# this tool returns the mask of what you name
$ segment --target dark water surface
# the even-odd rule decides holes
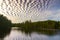
[[[23,31],[23,34],[21,31],[15,30],[11,30],[11,31],[10,35],[7,36],[3,39],[6,40],[60,40],[60,35],[59,34],[51,36],[46,35],[42,34],[39,34],[35,32],[31,33],[31,35],[26,35]]]

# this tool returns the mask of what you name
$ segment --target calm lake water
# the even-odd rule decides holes
[[[11,30],[11,31],[10,35],[8,35],[3,39],[6,40],[60,40],[60,35],[59,34],[51,36],[46,35],[42,34],[39,34],[35,32],[31,33],[31,35],[25,35],[27,34],[20,32],[22,31],[15,30]]]

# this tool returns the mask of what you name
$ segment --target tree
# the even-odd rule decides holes
[[[6,18],[5,16],[1,15],[0,16],[0,38],[4,38],[6,35],[10,33],[11,27],[11,21]]]

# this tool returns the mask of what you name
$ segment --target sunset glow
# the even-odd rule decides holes
[[[27,21],[25,20],[37,21],[50,20],[48,19],[53,20],[60,20],[59,18],[60,16],[59,15],[60,11],[59,13],[60,9],[57,8],[59,7],[60,8],[59,4],[58,4],[60,1],[60,0],[0,0],[0,14],[2,14],[7,17],[8,17],[8,19],[12,20],[13,23],[17,23]],[[57,13],[57,14],[56,15],[56,13]]]

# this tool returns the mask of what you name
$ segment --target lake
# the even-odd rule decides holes
[[[12,29],[9,35],[8,35],[3,39],[6,40],[60,40],[60,35],[59,34],[48,36],[49,35],[39,34],[35,32],[34,32],[29,35],[28,33],[28,35],[23,32],[19,31],[16,29]]]

